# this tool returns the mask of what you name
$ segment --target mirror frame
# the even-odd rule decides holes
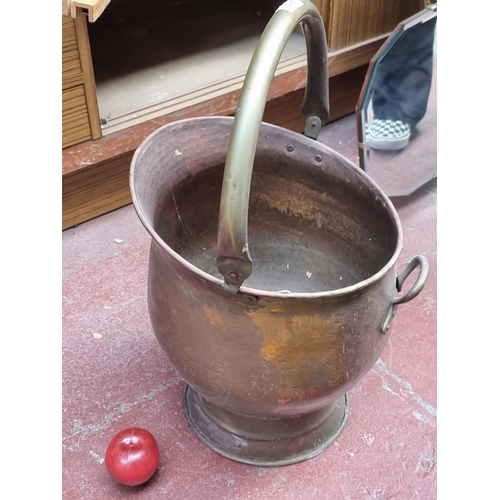
[[[389,50],[390,50],[406,30],[417,24],[429,21],[437,16],[437,3],[433,3],[423,10],[401,22],[397,26],[377,52],[371,59],[358,100],[356,107],[356,122],[358,141],[359,163],[360,168],[367,173],[367,161],[369,154],[369,147],[366,138],[366,126],[364,112],[368,107],[371,97],[375,78],[375,74],[380,63]]]

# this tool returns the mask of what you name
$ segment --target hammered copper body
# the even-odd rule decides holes
[[[308,459],[324,450],[342,430],[347,417],[347,392],[369,371],[384,349],[397,304],[410,300],[422,290],[428,271],[426,259],[418,255],[397,280],[396,263],[402,248],[401,224],[391,202],[363,171],[334,151],[312,139],[260,121],[253,140],[252,167],[242,159],[241,171],[230,175],[228,149],[238,163],[235,151],[235,121],[227,116],[182,120],[162,127],[149,136],[137,150],[131,167],[131,193],[139,218],[152,236],[148,284],[148,304],[154,333],[173,365],[187,383],[184,401],[188,422],[201,440],[224,456],[242,462],[261,465],[281,465]],[[246,212],[241,216],[231,205],[230,196],[238,198],[242,184],[248,182],[248,232],[240,228],[246,225]],[[411,270],[418,266],[421,270],[412,288],[402,297],[394,297]],[[251,270],[247,278],[241,279],[242,269]],[[246,242],[238,242],[238,230]],[[226,222],[234,221],[235,232]]]

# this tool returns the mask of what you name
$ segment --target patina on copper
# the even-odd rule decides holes
[[[424,257],[418,255],[398,280],[396,266],[402,247],[401,225],[392,203],[364,172],[338,153],[308,137],[260,121],[252,147],[251,164],[235,165],[228,176],[228,150],[233,152],[232,162],[239,161],[234,149],[234,118],[210,117],[179,121],[160,128],[146,139],[133,157],[130,179],[132,199],[139,218],[152,236],[148,283],[148,304],[154,333],[171,362],[187,383],[184,401],[188,421],[199,438],[222,455],[235,460],[256,465],[283,465],[311,458],[325,449],[337,436],[347,421],[347,392],[369,371],[384,349],[397,305],[412,299],[423,288],[429,267]],[[229,192],[247,182],[252,184],[242,188],[249,198],[245,208],[228,203]],[[238,259],[251,251],[247,275],[231,282],[230,272],[239,273]],[[419,275],[406,294],[395,296],[414,267],[419,267]]]

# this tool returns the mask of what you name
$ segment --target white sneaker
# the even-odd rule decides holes
[[[374,119],[367,130],[367,140],[370,147],[380,150],[398,150],[403,149],[408,145],[410,137],[410,125],[399,120],[395,121],[391,120]]]

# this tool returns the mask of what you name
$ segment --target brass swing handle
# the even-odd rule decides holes
[[[219,216],[216,263],[219,271],[224,277],[224,288],[231,293],[237,293],[242,284],[252,273],[252,261],[248,246],[248,210],[251,180],[259,131],[271,83],[285,45],[297,25],[301,23],[305,38],[307,50],[308,76],[302,111],[306,121],[305,136],[316,139],[322,126],[328,121],[329,111],[327,45],[325,31],[321,16],[315,5],[309,0],[288,0],[279,7],[267,25],[254,52],[249,66],[236,112],[228,148],[222,188]]]

